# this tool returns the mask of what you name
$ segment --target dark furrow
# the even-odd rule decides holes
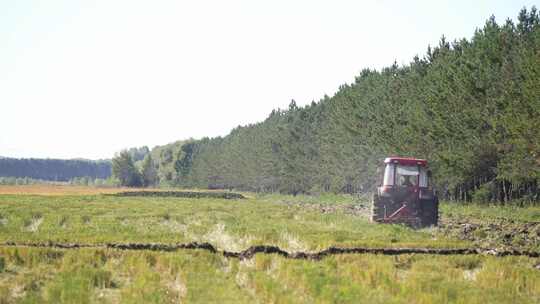
[[[181,191],[128,191],[126,192],[121,192],[112,194],[108,194],[109,196],[124,197],[166,197],[189,198],[205,198],[228,199],[246,199],[242,194],[230,192],[203,192]]]
[[[503,250],[484,248],[376,248],[354,247],[350,248],[332,247],[316,252],[288,252],[276,246],[264,245],[260,245],[252,246],[245,250],[238,252],[217,250],[212,244],[195,242],[189,243],[168,244],[150,243],[117,243],[95,244],[61,243],[48,242],[28,243],[4,242],[0,246],[7,247],[29,247],[48,248],[69,249],[90,248],[103,249],[108,248],[122,250],[140,250],[163,251],[192,250],[197,249],[206,250],[212,253],[222,254],[224,257],[243,259],[250,259],[258,253],[267,254],[277,254],[286,258],[295,259],[300,259],[319,260],[327,256],[343,254],[368,254],[391,255],[414,254],[447,255],[466,255],[481,254],[501,257],[508,256],[515,256],[540,257],[540,252],[511,250]]]

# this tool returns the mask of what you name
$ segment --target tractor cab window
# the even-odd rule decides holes
[[[419,186],[422,187],[428,187],[429,183],[428,172],[427,174],[427,169],[423,167],[420,168],[419,182]]]
[[[384,176],[383,185],[387,185],[390,186],[394,185],[394,179],[395,169],[395,165],[393,164],[387,164],[384,172]]]
[[[398,186],[409,187],[417,186],[419,173],[419,168],[416,166],[408,166],[398,165],[396,168],[396,177],[395,179]]]

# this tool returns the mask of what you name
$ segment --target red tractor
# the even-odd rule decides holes
[[[377,191],[373,196],[372,208],[372,221],[384,223],[402,223],[415,227],[436,226],[438,222],[438,206],[439,202],[431,184],[431,173],[428,169],[426,160],[422,159],[399,157],[389,157],[384,160],[384,174],[381,174],[380,181]]]

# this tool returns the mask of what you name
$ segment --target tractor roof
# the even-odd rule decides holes
[[[423,167],[427,166],[427,160],[423,159],[404,157],[387,157],[384,161],[384,163],[397,163],[403,165],[416,165],[423,166]]]

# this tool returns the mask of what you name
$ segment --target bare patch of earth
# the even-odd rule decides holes
[[[540,251],[540,222],[524,222],[501,218],[491,219],[488,220],[484,219],[457,217],[442,217],[439,226],[438,231],[446,236],[453,237],[464,240],[472,241],[476,247],[483,248],[498,248],[504,250],[523,250]]]

